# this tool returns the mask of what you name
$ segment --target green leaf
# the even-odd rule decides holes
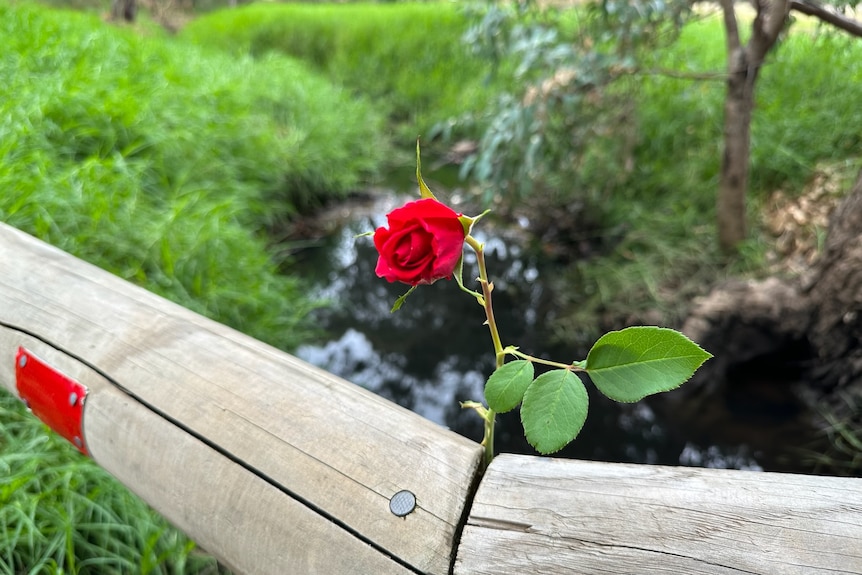
[[[393,313],[401,307],[408,297],[418,286],[412,286],[408,291],[398,298],[394,303],[389,313]]]
[[[485,386],[485,397],[489,407],[498,413],[504,413],[513,409],[523,400],[524,394],[534,377],[534,370],[533,365],[530,361],[522,360],[516,360],[505,364],[492,373]]]
[[[596,342],[587,356],[585,368],[596,387],[607,397],[620,402],[635,402],[649,395],[674,389],[689,379],[698,368],[712,356],[682,334],[671,329],[641,326],[607,333]]]
[[[547,372],[535,379],[525,392],[521,409],[521,418],[527,440],[540,453],[547,454],[560,450],[578,435],[586,419],[589,401],[586,389],[579,377],[569,370],[560,369]]]
[[[421,175],[420,143],[417,138],[416,155],[416,159],[417,165],[416,170],[416,174],[420,190],[420,194],[423,199],[426,198],[436,199],[424,181]]]

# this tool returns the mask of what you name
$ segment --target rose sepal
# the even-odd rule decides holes
[[[492,211],[489,208],[480,214],[474,217],[467,216],[462,214],[458,218],[462,225],[465,233],[465,237],[470,236],[472,228],[480,219]]]
[[[416,151],[416,160],[417,164],[416,171],[416,175],[419,186],[420,196],[423,198],[437,199],[436,198],[427,185],[422,177],[421,172],[420,145],[418,138],[417,140]]]
[[[389,313],[393,313],[400,309],[408,297],[418,286],[411,286],[404,294],[397,298],[392,307]]]

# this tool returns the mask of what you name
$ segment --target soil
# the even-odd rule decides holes
[[[769,278],[760,280],[734,281],[715,287],[707,296],[698,300],[682,330],[715,355],[670,401],[669,408],[684,401],[689,408],[686,417],[708,421],[717,401],[738,413],[752,410],[777,416],[773,428],[804,413],[815,415],[812,422],[823,430],[825,436],[842,436],[851,445],[862,429],[862,303],[862,173],[848,195],[842,198],[834,174],[822,173],[800,197],[792,198],[781,192],[774,193],[764,212],[764,226],[776,236]],[[859,449],[849,449],[842,455],[853,461],[854,468],[846,465],[848,461],[837,461],[827,472],[862,472]]]

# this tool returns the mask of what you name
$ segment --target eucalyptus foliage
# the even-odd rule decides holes
[[[674,39],[678,25],[688,12],[689,4],[681,1],[639,0],[634,2],[607,0],[578,6],[556,7],[533,1],[504,3],[490,2],[472,9],[476,21],[464,38],[474,51],[495,62],[514,61],[509,79],[501,83],[509,87],[478,122],[486,126],[477,152],[462,165],[462,177],[471,176],[482,185],[486,203],[501,198],[513,203],[531,194],[554,195],[558,204],[577,198],[596,204],[603,195],[624,182],[631,169],[636,136],[635,94],[628,80],[643,54]]]

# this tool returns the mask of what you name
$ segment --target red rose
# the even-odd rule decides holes
[[[441,278],[451,278],[461,256],[465,239],[465,231],[457,213],[447,206],[431,198],[411,202],[387,214],[389,229],[382,227],[374,232],[374,244],[379,253],[375,274],[391,282],[401,282],[413,286],[432,283]]]

